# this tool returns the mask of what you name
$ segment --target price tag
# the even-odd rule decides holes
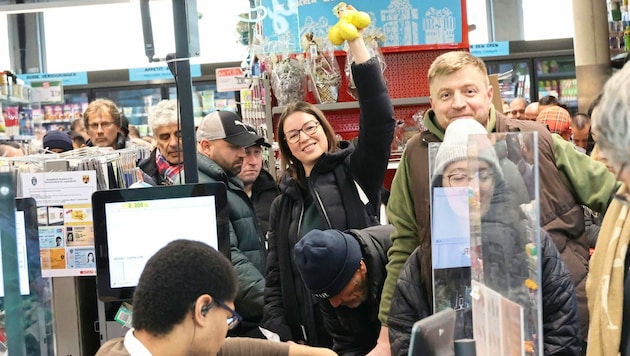
[[[46,81],[36,82],[32,81],[31,84],[33,90],[32,93],[32,101],[42,103],[64,103],[63,85],[61,81]]]

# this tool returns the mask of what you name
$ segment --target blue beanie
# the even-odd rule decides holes
[[[312,292],[317,298],[331,298],[340,293],[350,281],[360,265],[362,254],[358,241],[352,236],[337,230],[315,230],[309,232],[295,245],[293,254],[296,266],[308,290]]]
[[[43,140],[43,147],[49,149],[62,149],[62,152],[73,150],[72,140],[70,136],[69,136],[67,132],[63,131],[53,130],[55,131],[50,131],[44,135]]]

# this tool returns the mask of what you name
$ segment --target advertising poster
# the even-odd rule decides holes
[[[77,171],[73,172],[21,173],[23,196],[32,197],[36,200],[38,207],[38,215],[40,250],[43,277],[53,277],[95,275],[96,271],[94,248],[94,239],[91,200],[92,193],[97,190],[96,176],[94,171]]]

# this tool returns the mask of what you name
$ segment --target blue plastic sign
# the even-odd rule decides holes
[[[482,44],[478,44],[470,45],[470,53],[478,57],[506,56],[510,54],[509,45],[509,41],[502,41],[500,42],[494,42]]]
[[[136,68],[129,68],[129,81],[146,81],[164,79],[173,79],[173,76],[168,67],[169,66],[152,66],[154,67]],[[190,64],[191,77],[201,77],[201,68],[199,64]]]
[[[78,85],[84,85],[88,84],[87,72],[69,72],[65,73],[42,73],[20,74],[16,75],[21,79],[24,80],[27,85],[34,81],[36,82],[41,81],[49,81],[53,80],[62,82],[63,86]]]
[[[368,34],[384,35],[383,47],[390,47],[441,44],[456,44],[462,42],[462,15],[461,0],[391,0],[389,1],[365,1],[347,2],[359,10],[368,13],[371,18],[370,27],[366,30]],[[261,13],[265,38],[272,43],[280,43],[270,46],[270,52],[276,53],[287,52],[303,52],[299,45],[302,37],[307,33],[313,32],[315,37],[327,38],[328,29],[339,21],[332,8],[340,2],[336,0],[263,0]]]

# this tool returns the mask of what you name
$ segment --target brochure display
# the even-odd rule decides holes
[[[478,355],[542,355],[542,328],[541,271],[538,249],[540,238],[538,203],[537,133],[513,133],[469,135],[467,141],[457,147],[444,143],[430,143],[429,148],[431,187],[431,215],[434,313],[451,307],[456,312],[455,339],[474,338]]]
[[[92,193],[97,190],[96,171],[69,171],[67,172],[27,173],[20,174],[22,193],[24,197],[32,197],[36,200],[37,204],[42,275],[46,277],[58,277],[96,275],[96,269],[91,200]]]

